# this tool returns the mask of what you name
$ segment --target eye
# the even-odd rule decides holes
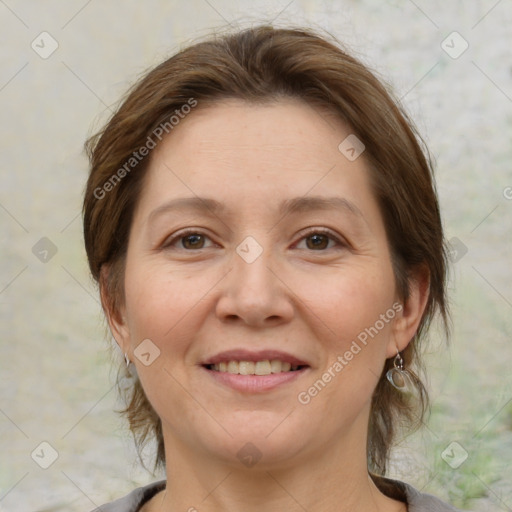
[[[206,239],[211,240],[208,236],[202,232],[193,228],[189,228],[174,235],[163,244],[162,248],[170,248],[175,246],[180,242],[180,246],[174,248],[188,250],[199,250],[208,248],[205,244]],[[345,247],[348,245],[343,242],[329,230],[322,228],[314,228],[301,237],[301,242],[305,240],[307,249],[323,252],[326,249],[334,248],[329,246],[329,241],[333,242],[340,247]]]
[[[176,245],[176,243],[181,242],[181,246],[177,249],[195,250],[208,248],[204,246],[205,239],[209,239],[209,237],[203,233],[199,231],[192,228],[179,232],[171,238],[165,241],[162,247],[167,249]]]
[[[339,246],[346,247],[346,244],[341,241],[329,230],[321,228],[314,228],[304,235],[301,240],[306,240],[306,244],[307,248],[317,251],[322,251],[325,249],[331,248],[333,247],[328,247],[329,241],[333,241]],[[307,243],[309,239],[310,243]]]

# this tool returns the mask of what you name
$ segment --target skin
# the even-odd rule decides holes
[[[405,511],[405,504],[384,496],[369,478],[366,460],[367,425],[371,398],[386,359],[405,348],[418,328],[428,295],[428,276],[419,274],[411,284],[410,298],[403,308],[306,406],[296,399],[326,372],[365,328],[372,326],[398,299],[383,220],[369,185],[365,154],[350,162],[337,148],[351,131],[339,121],[297,100],[287,100],[257,106],[230,99],[194,111],[154,150],[146,181],[131,227],[126,263],[124,304],[120,310],[106,312],[114,337],[135,366],[148,398],[162,420],[167,464],[167,488],[145,505],[143,511],[237,511],[283,511]],[[215,353],[234,348],[283,350],[307,361],[310,367],[292,382],[261,393],[245,393],[223,386],[199,365]],[[276,207],[285,199],[312,195],[344,197],[360,210],[362,218],[341,209],[301,211],[282,217]],[[172,199],[193,196],[214,198],[228,207],[215,215],[185,210],[150,216],[155,209]],[[235,250],[248,235],[254,238],[264,251],[249,264]],[[148,337],[161,353],[148,367],[133,352]],[[242,464],[236,453],[250,441],[262,457],[252,468]],[[343,244],[322,236],[316,246],[306,228],[327,228]],[[171,238],[187,227],[195,228],[204,238]]]

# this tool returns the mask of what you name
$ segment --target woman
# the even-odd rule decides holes
[[[399,424],[419,425],[428,406],[428,396],[419,377],[419,346],[433,317],[439,313],[447,331],[449,318],[445,289],[447,254],[430,162],[405,114],[368,69],[336,45],[307,30],[278,29],[262,26],[192,45],[154,68],[136,84],[104,130],[88,142],[91,169],[84,200],[84,239],[92,275],[99,283],[103,307],[113,335],[125,355],[128,370],[122,385],[128,402],[125,412],[139,447],[152,438],[157,446],[155,466],[165,466],[167,479],[139,489],[100,509],[104,511],[271,511],[275,510],[412,512],[456,510],[407,484],[385,478],[386,464]]]

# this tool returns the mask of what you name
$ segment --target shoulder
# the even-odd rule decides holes
[[[381,490],[390,497],[399,498],[407,502],[408,508],[408,512],[462,512],[431,494],[423,493],[407,483],[382,477],[378,477],[376,483]]]
[[[142,506],[156,494],[165,488],[166,484],[166,480],[161,480],[135,489],[125,496],[112,502],[103,505],[90,512],[138,512]]]
[[[461,511],[444,502],[435,496],[426,493],[422,493],[410,485],[403,482],[407,496],[409,512],[453,512],[461,512]]]
[[[396,480],[379,477],[378,486],[387,494],[396,497],[403,495],[407,501],[408,508],[408,512],[462,512],[431,494],[422,493],[409,484]],[[138,512],[144,503],[148,501],[156,494],[165,488],[167,481],[161,480],[136,489],[132,491],[126,496],[95,509],[91,512]],[[394,492],[388,492],[393,488]]]

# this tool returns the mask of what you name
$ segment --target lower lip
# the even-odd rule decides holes
[[[307,367],[298,370],[260,376],[256,375],[248,375],[232,374],[228,372],[220,372],[202,367],[208,374],[218,382],[235,390],[250,393],[256,393],[268,391],[295,380],[304,374],[308,369]]]

